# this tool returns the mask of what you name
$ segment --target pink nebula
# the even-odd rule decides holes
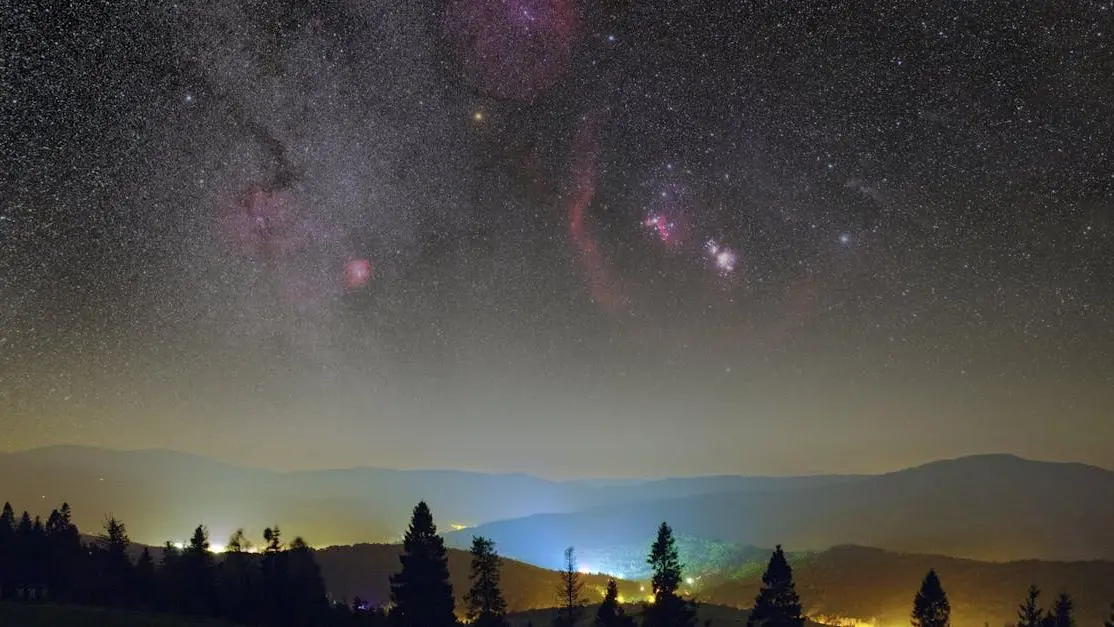
[[[371,262],[366,259],[360,258],[350,260],[345,266],[345,282],[346,286],[350,291],[362,287],[368,283],[373,273],[373,268]]]
[[[585,272],[593,299],[608,311],[614,313],[626,305],[628,299],[619,287],[619,283],[612,275],[610,267],[600,252],[593,236],[585,225],[586,212],[595,194],[598,156],[598,125],[601,114],[586,116],[577,134],[573,149],[574,153],[573,174],[575,181],[575,195],[568,209],[568,220],[570,236]]]
[[[447,11],[446,28],[449,38],[456,41],[465,75],[475,86],[496,97],[520,99],[530,99],[553,84],[567,71],[579,23],[578,13],[573,0],[454,0]]]

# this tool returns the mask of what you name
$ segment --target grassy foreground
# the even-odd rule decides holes
[[[231,627],[230,623],[208,620],[198,620],[178,616],[131,610],[98,608],[94,607],[35,604],[28,605],[3,601],[0,605],[0,625],[7,627]]]

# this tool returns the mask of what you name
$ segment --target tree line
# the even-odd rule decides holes
[[[200,524],[182,549],[167,541],[157,561],[146,546],[134,561],[127,550],[131,543],[124,523],[109,515],[95,540],[84,542],[67,503],[52,511],[45,522],[24,512],[18,519],[7,502],[0,513],[0,601],[71,603],[152,610],[185,615],[222,618],[238,624],[263,627],[371,626],[378,627],[455,627],[459,625],[449,573],[447,551],[426,502],[416,504],[403,541],[399,571],[390,577],[391,603],[385,607],[373,607],[357,597],[352,603],[331,601],[312,550],[299,536],[285,544],[278,525],[265,529],[260,549],[256,551],[241,529],[235,532],[219,557],[211,551],[207,529]],[[696,627],[696,601],[680,592],[683,570],[671,527],[663,521],[649,550],[648,563],[652,571],[650,599],[642,602],[637,622],[620,598],[616,580],[611,580],[591,622],[599,627]],[[470,587],[465,596],[464,621],[482,627],[506,627],[508,607],[500,585],[502,561],[491,539],[474,536],[471,548]],[[806,621],[787,558],[779,544],[770,557],[746,627],[802,627]],[[572,627],[583,622],[588,605],[573,547],[567,549],[555,595],[557,609],[555,627]],[[950,606],[937,573],[929,571],[915,596],[911,616],[912,627],[950,627]],[[1024,603],[1019,606],[1017,627],[1075,627],[1071,596],[1062,592],[1047,611],[1039,606],[1040,589],[1031,585]],[[1114,627],[1114,605],[1105,626]]]

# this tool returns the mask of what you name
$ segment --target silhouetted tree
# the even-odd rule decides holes
[[[594,623],[595,627],[633,627],[634,623],[633,619],[627,615],[619,602],[617,584],[613,578],[608,583],[604,599],[598,609]]]
[[[499,627],[505,625],[506,603],[500,588],[500,577],[501,561],[495,549],[494,542],[484,537],[474,537],[471,549],[471,569],[470,574],[471,586],[466,596],[468,619],[479,627]]]
[[[156,573],[157,589],[157,607],[167,611],[181,611],[182,556],[180,551],[175,544],[168,540],[164,545],[159,567]]]
[[[44,555],[46,548],[45,528],[40,518],[36,517],[33,520],[28,512],[24,511],[15,526],[14,554],[12,562],[15,573],[16,596],[26,601],[36,600],[43,596],[46,585],[44,568],[45,564],[40,556]]]
[[[287,566],[287,578],[284,591],[284,624],[293,627],[316,627],[328,616],[330,608],[324,582],[312,551],[302,538],[296,537],[286,552]]]
[[[912,614],[912,627],[950,627],[950,605],[940,581],[934,570],[930,570],[923,580],[921,588],[915,596]]]
[[[560,573],[561,580],[557,590],[558,604],[558,611],[556,621],[557,627],[572,627],[578,623],[584,611],[586,600],[582,596],[583,584],[577,565],[574,547],[569,546],[564,553],[564,566]]]
[[[1055,601],[1048,617],[1048,623],[1049,627],[1074,627],[1075,623],[1073,615],[1074,611],[1073,602],[1070,596],[1065,592],[1061,592]]]
[[[801,627],[804,622],[799,597],[796,591],[791,568],[780,545],[777,545],[770,559],[767,568],[763,575],[761,588],[747,622],[748,627]]]
[[[1026,601],[1018,607],[1018,621],[1015,627],[1042,627],[1044,618],[1043,611],[1039,605],[1039,599],[1040,593],[1039,588],[1035,585],[1030,585],[1027,594]]]
[[[643,610],[642,623],[644,627],[683,627],[695,624],[695,607],[691,601],[683,598],[677,592],[682,580],[682,568],[672,531],[667,523],[662,522],[659,527],[656,540],[652,545],[648,561],[652,571],[651,583],[653,599]]]
[[[15,597],[16,579],[16,573],[15,562],[18,550],[16,544],[15,518],[14,511],[10,503],[5,502],[0,513],[0,600],[6,600]]]
[[[242,529],[238,529],[230,538],[226,547],[225,556],[219,567],[218,582],[218,594],[223,614],[234,622],[248,623],[258,619],[257,605],[258,587],[260,578],[257,572],[256,563],[247,552],[251,547]]]
[[[76,601],[78,580],[89,578],[83,567],[87,564],[86,553],[82,547],[80,534],[71,519],[71,511],[68,503],[63,503],[59,509],[52,510],[44,527],[44,544],[37,556],[41,560],[45,583],[51,597],[57,601]]]
[[[183,551],[180,558],[181,566],[180,571],[181,577],[183,609],[189,614],[200,615],[214,614],[217,609],[214,564],[211,552],[207,528],[200,524],[194,531],[187,546]]]
[[[134,574],[133,587],[136,604],[146,607],[154,607],[157,603],[156,599],[157,587],[157,575],[153,558],[148,548],[145,546],[134,567]]]
[[[438,534],[430,510],[423,500],[414,508],[410,525],[404,537],[403,550],[400,556],[401,570],[390,578],[392,606],[390,617],[393,624],[399,627],[447,627],[457,624],[454,613],[454,599],[449,577],[446,552],[443,540]]]
[[[103,523],[103,533],[98,539],[98,550],[94,553],[98,566],[97,570],[100,601],[110,605],[119,605],[129,601],[133,573],[132,565],[125,551],[130,543],[125,524],[110,515]]]
[[[263,554],[260,564],[261,576],[259,597],[262,602],[258,612],[261,621],[267,625],[282,625],[284,618],[282,604],[266,601],[282,598],[288,579],[288,562],[284,546],[281,539],[281,531],[277,524],[265,529],[263,535],[265,543]]]

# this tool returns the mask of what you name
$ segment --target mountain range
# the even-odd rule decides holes
[[[635,481],[553,481],[520,474],[505,475],[455,471],[409,471],[369,468],[284,472],[242,467],[187,454],[159,450],[119,451],[86,447],[58,446],[0,455],[0,477],[19,477],[20,481],[4,481],[2,498],[40,515],[67,500],[81,529],[97,530],[108,513],[126,521],[134,540],[151,544],[186,537],[199,522],[208,525],[216,544],[240,526],[257,537],[265,526],[277,524],[317,546],[397,541],[416,500],[429,502],[450,546],[466,549],[474,533],[495,539],[503,555],[545,567],[558,567],[564,547],[574,545],[589,564],[601,571],[638,575],[587,560],[618,546],[645,546],[660,521],[668,521],[679,535],[761,547],[782,544],[793,551],[816,550],[847,544],[985,560],[1051,559],[1058,560],[1114,559],[1114,471],[1080,464],[1031,461],[1008,455],[986,455],[947,460],[885,474],[788,477],[716,476]]]
[[[82,531],[94,534],[109,513],[125,521],[133,540],[154,545],[186,537],[197,523],[209,525],[214,544],[240,526],[258,540],[264,526],[281,524],[286,538],[302,535],[316,550],[329,592],[338,598],[387,599],[389,574],[398,568],[398,542],[416,500],[429,502],[450,546],[450,570],[456,591],[463,594],[468,568],[467,548],[473,534],[490,536],[505,559],[504,586],[512,611],[527,612],[551,605],[563,548],[575,545],[583,570],[606,574],[587,575],[589,599],[598,600],[608,575],[621,578],[620,591],[629,601],[645,597],[645,555],[658,522],[666,519],[674,528],[686,570],[686,588],[729,623],[739,622],[755,596],[771,546],[783,543],[788,548],[805,608],[812,616],[885,626],[906,622],[913,593],[927,569],[937,569],[951,598],[955,626],[1009,623],[1029,583],[1037,583],[1050,596],[1065,589],[1075,597],[1081,625],[1105,616],[1114,591],[1114,473],[1094,466],[1032,461],[1006,455],[987,455],[940,461],[887,474],[790,477],[721,476],[646,480],[552,481],[529,476],[450,471],[406,471],[372,468],[285,472],[247,468],[171,451],[119,451],[82,447],[51,447],[0,455],[0,498],[39,515],[67,500]]]

